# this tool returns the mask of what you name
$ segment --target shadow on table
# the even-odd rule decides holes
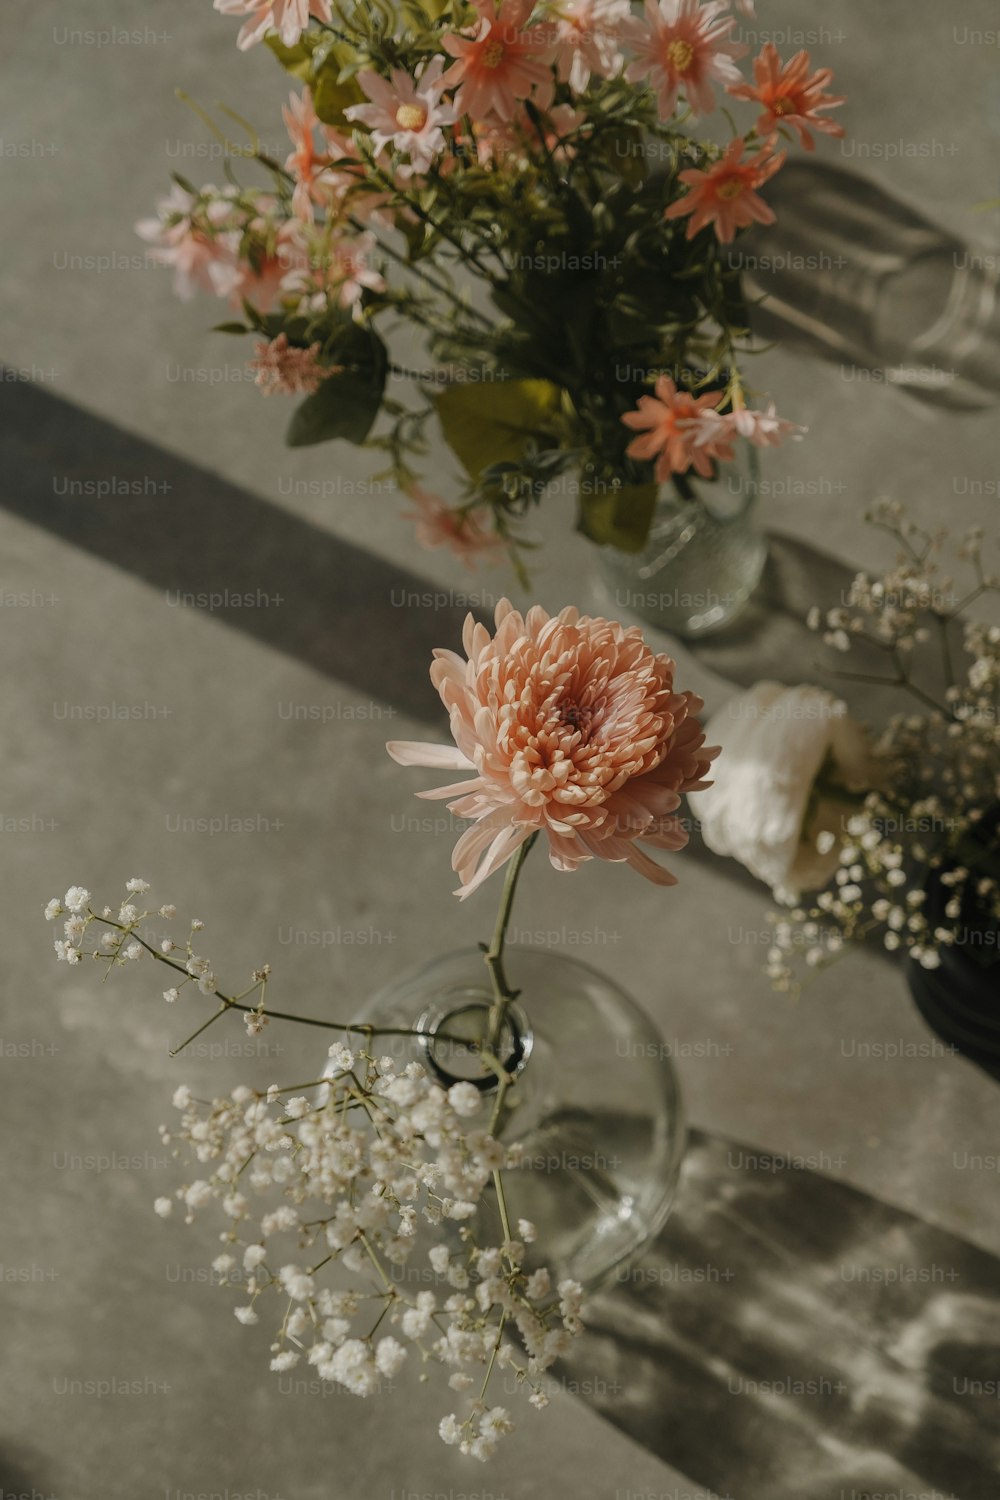
[[[0,505],[118,568],[171,597],[182,594],[191,605],[355,689],[373,695],[426,722],[440,723],[444,715],[425,671],[434,646],[459,638],[467,609],[447,590],[127,432],[29,383],[4,378],[0,430],[0,459],[5,480]],[[836,678],[832,654],[803,623],[810,607],[832,608],[844,603],[854,571],[801,540],[774,533],[762,586],[733,626],[690,646],[707,667],[741,687],[766,677],[787,683],[813,682],[839,693],[857,715],[881,721],[897,702],[882,689]],[[883,655],[855,647],[847,664],[854,671],[886,671]],[[403,608],[406,599],[423,601],[428,607]]]
[[[167,596],[196,608],[344,684],[391,703],[409,715],[437,725],[444,715],[427,673],[433,647],[459,637],[467,610],[434,584],[30,384],[1,378],[0,461],[4,478],[1,504],[9,511],[121,569]],[[427,607],[402,608],[407,597],[425,601]]]
[[[0,1500],[40,1500],[44,1500],[47,1490],[42,1490],[36,1473],[34,1478],[30,1477],[28,1471],[21,1460],[12,1458],[4,1449],[3,1439],[0,1439]]]
[[[921,1495],[924,1500],[997,1500],[1000,1457],[1000,1262],[971,1245],[797,1162],[695,1133],[675,1210],[651,1251],[590,1306],[586,1331],[563,1366],[564,1383],[632,1437],[713,1495],[732,1500],[868,1500],[869,1496]]]

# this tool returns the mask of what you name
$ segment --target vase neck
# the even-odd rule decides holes
[[[479,1054],[489,1035],[491,1018],[491,1004],[485,997],[481,1000],[469,1000],[454,1008],[429,1008],[418,1020],[417,1029],[429,1069],[444,1088],[459,1082],[468,1082],[485,1094],[498,1088],[497,1074],[485,1067]],[[526,1015],[519,1005],[511,1003],[507,1008],[496,1051],[497,1059],[509,1077],[515,1077],[523,1070],[532,1049],[533,1038]]]

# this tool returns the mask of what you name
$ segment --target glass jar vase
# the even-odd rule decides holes
[[[488,1035],[492,990],[480,949],[457,951],[415,967],[377,993],[358,1020],[365,1024],[412,1029],[413,1035],[378,1037],[378,1051],[392,1055],[399,1065],[419,1061],[445,1088],[460,1080],[473,1082],[483,1095],[483,1124],[515,1151],[516,1164],[502,1172],[509,1222],[527,1218],[539,1231],[525,1264],[547,1264],[555,1281],[569,1276],[591,1291],[638,1254],[662,1226],[673,1200],[685,1139],[678,1083],[668,1052],[647,1016],[613,980],[580,961],[547,950],[508,947],[504,964],[519,998],[508,1007],[496,1054],[514,1081],[504,1094],[497,1122],[492,1119],[498,1088],[496,1076],[484,1068],[475,1046]],[[471,1227],[481,1244],[501,1241],[496,1195],[488,1188]]]
[[[601,549],[598,566],[614,615],[631,614],[682,639],[693,639],[721,630],[738,616],[760,582],[767,556],[767,539],[755,516],[759,487],[758,450],[745,444],[742,465],[728,466],[711,482],[690,473],[660,485],[649,536],[642,550],[632,554],[609,546]]]

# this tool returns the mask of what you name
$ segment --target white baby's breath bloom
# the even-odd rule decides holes
[[[162,998],[168,1003],[174,1003],[178,998],[178,990],[174,986],[163,991]]]
[[[139,878],[131,878],[126,883],[126,891],[131,894],[143,894],[150,889],[149,883]]]
[[[153,1205],[155,1213],[160,1217],[165,1218],[171,1215],[173,1208],[173,1202],[169,1197],[161,1196],[156,1198]]]
[[[239,1305],[234,1310],[234,1314],[239,1321],[243,1324],[249,1326],[256,1324],[259,1320],[259,1316],[252,1305]]]
[[[67,891],[63,899],[63,903],[66,909],[73,913],[85,912],[91,900],[90,892],[81,886],[72,886]]]
[[[381,1339],[376,1347],[375,1356],[375,1362],[378,1372],[385,1377],[390,1379],[394,1377],[402,1367],[407,1357],[407,1350],[394,1338],[390,1336]]]
[[[354,1067],[354,1054],[344,1043],[339,1041],[332,1044],[329,1049],[328,1054],[336,1069],[342,1072],[348,1072]]]
[[[46,905],[44,914],[47,921],[53,921],[57,916],[61,915],[64,909],[62,903],[56,898],[52,898]]]
[[[482,1096],[472,1083],[463,1081],[453,1084],[448,1091],[448,1101],[455,1113],[461,1117],[468,1117],[478,1113],[482,1106]]]
[[[463,1430],[455,1414],[451,1413],[442,1418],[439,1424],[439,1435],[444,1443],[450,1446],[454,1446],[462,1442]]]

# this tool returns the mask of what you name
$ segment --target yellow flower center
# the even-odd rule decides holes
[[[404,103],[397,110],[395,115],[396,123],[404,130],[415,131],[421,129],[426,122],[428,114],[427,110],[424,106],[413,103]]]
[[[695,56],[694,49],[688,41],[681,39],[676,39],[668,46],[666,55],[668,64],[678,73],[683,74],[690,68]]]
[[[492,69],[499,67],[504,57],[504,47],[502,42],[496,38],[488,42],[482,53],[482,62],[485,67]]]
[[[774,115],[779,116],[784,116],[796,112],[794,100],[788,97],[783,97],[774,101],[771,107]]]
[[[735,178],[730,178],[720,184],[717,190],[717,196],[725,200],[732,200],[739,196],[743,193],[745,185],[741,179]]]

